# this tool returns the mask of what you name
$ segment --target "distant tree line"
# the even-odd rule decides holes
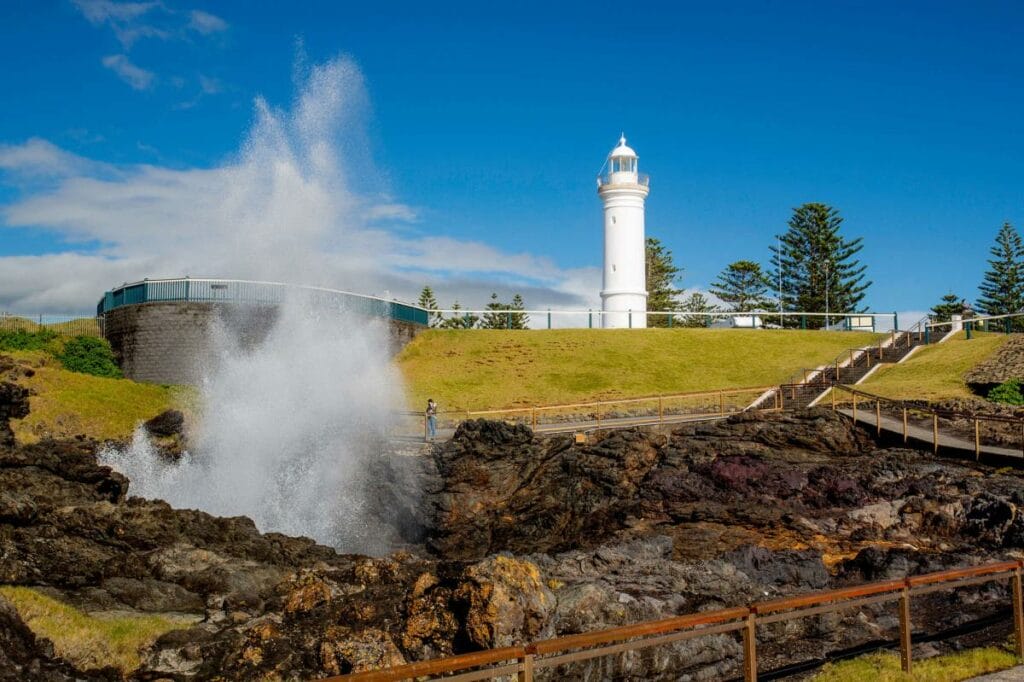
[[[977,310],[987,316],[1005,315],[1024,312],[1024,242],[1018,232],[1008,221],[1000,229],[990,250],[991,259],[987,261],[989,266],[979,287],[980,295],[976,302]],[[969,318],[976,313],[967,300],[950,291],[931,309],[930,319],[935,322],[948,322],[955,313]],[[1024,320],[1016,317],[1004,323],[1013,331],[1024,331]]]
[[[777,237],[777,244],[770,247],[770,272],[755,260],[741,259],[726,265],[711,286],[709,291],[722,305],[716,305],[698,291],[683,300],[678,286],[681,269],[673,263],[671,252],[655,238],[647,239],[647,271],[648,311],[682,311],[699,314],[683,315],[672,323],[690,326],[706,326],[709,321],[708,313],[721,311],[734,312],[764,311],[786,313],[831,311],[837,313],[863,312],[862,303],[871,282],[866,279],[866,268],[856,257],[863,247],[862,238],[847,239],[841,232],[843,219],[836,209],[821,203],[808,203],[794,209],[785,231]],[[668,317],[659,315],[648,317],[648,326],[669,326]],[[826,324],[820,317],[803,321],[811,329]],[[801,324],[797,319],[789,319],[786,324]]]
[[[471,313],[459,313],[463,308],[457,299],[451,306],[452,311],[447,318],[438,312],[429,312],[429,325],[436,328],[453,329],[528,329],[529,315],[525,312],[525,305],[522,297],[518,293],[513,296],[510,303],[501,302],[496,293],[492,293],[491,298],[482,316]],[[431,311],[437,311],[439,307],[432,288],[424,285],[417,303],[421,307]]]

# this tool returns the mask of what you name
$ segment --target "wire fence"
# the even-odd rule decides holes
[[[23,314],[7,312],[0,312],[0,332],[24,332],[33,333],[41,331],[51,332],[59,336],[71,337],[76,336],[88,336],[97,337],[101,336],[101,318],[86,315]]]

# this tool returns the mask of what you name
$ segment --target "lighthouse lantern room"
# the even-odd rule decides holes
[[[647,301],[645,259],[645,200],[649,192],[649,179],[638,172],[638,155],[627,145],[624,135],[609,155],[604,169],[597,179],[598,193],[604,208],[604,261],[602,297],[602,326],[606,328],[646,328],[646,311]]]

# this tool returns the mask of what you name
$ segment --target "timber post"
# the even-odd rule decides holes
[[[912,659],[911,648],[912,644],[910,610],[910,595],[908,587],[904,587],[899,600],[900,653],[902,671],[909,675],[912,670]]]
[[[1022,593],[1022,571],[1019,565],[1012,578],[1012,594],[1015,638],[1014,645],[1014,651],[1016,656],[1019,660],[1024,658],[1024,593]]]
[[[743,660],[744,682],[757,682],[757,664],[756,641],[756,615],[752,610],[746,618],[743,630]]]

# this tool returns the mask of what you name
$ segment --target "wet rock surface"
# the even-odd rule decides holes
[[[1024,484],[1016,472],[964,465],[908,450],[882,449],[843,418],[824,410],[794,414],[749,416],[679,428],[668,435],[622,430],[579,445],[566,438],[539,439],[525,428],[481,421],[468,423],[430,457],[383,457],[375,470],[380,499],[410,549],[379,558],[343,555],[306,539],[259,533],[247,518],[221,518],[132,497],[126,478],[96,463],[94,443],[76,441],[0,447],[0,583],[35,586],[86,610],[192,613],[202,618],[195,626],[166,633],[146,653],[136,679],[306,679],[528,641],[1014,556],[1024,548]],[[637,656],[611,656],[540,675],[542,679],[724,679],[737,674],[741,644],[733,633],[665,645]],[[760,645],[765,668],[824,655],[834,649],[893,636],[896,610],[884,604],[762,628]],[[1008,603],[1003,585],[932,594],[915,602],[915,627],[928,632],[967,621]],[[0,633],[7,656],[68,670],[23,635],[0,604]]]

